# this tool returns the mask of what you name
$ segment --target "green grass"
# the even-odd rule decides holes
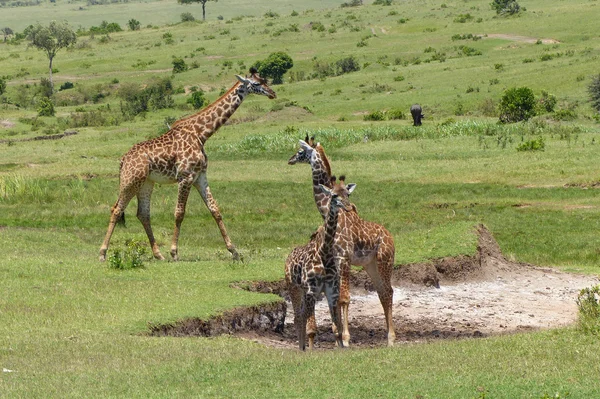
[[[291,82],[288,73],[275,101],[250,97],[227,125],[207,143],[209,181],[231,237],[245,261],[232,264],[215,223],[196,192],[190,196],[180,242],[180,262],[157,262],[146,255],[142,269],[114,270],[96,259],[118,188],[118,158],[135,143],[160,134],[166,117],[180,117],[194,112],[185,104],[188,94],[175,94],[176,108],[151,113],[120,125],[77,128],[79,134],[52,141],[17,141],[45,134],[44,129],[59,125],[58,118],[39,118],[47,125],[35,131],[27,120],[36,116],[35,106],[15,107],[11,100],[48,73],[45,54],[21,44],[0,44],[0,68],[9,85],[0,105],[0,140],[14,140],[0,144],[0,367],[13,371],[0,374],[1,397],[315,397],[487,398],[598,397],[599,341],[573,328],[474,340],[398,345],[392,349],[332,351],[305,354],[269,348],[230,337],[204,338],[148,337],[149,326],[194,317],[206,318],[232,308],[279,300],[272,296],[229,288],[233,281],[282,279],[284,260],[293,247],[304,243],[321,221],[313,201],[308,165],[286,166],[287,159],[297,150],[297,140],[308,134],[322,142],[332,162],[333,173],[359,185],[351,197],[363,218],[384,224],[396,239],[396,265],[475,252],[474,225],[486,223],[508,258],[571,271],[600,274],[600,204],[594,185],[598,180],[599,127],[585,90],[600,56],[595,1],[527,1],[525,13],[515,18],[496,18],[487,1],[449,2],[395,2],[390,8],[368,4],[358,8],[340,8],[338,2],[208,2],[206,24],[178,24],[180,13],[190,11],[199,19],[199,6],[185,7],[169,1],[92,6],[58,0],[55,4],[1,9],[3,24],[19,31],[34,21],[68,20],[74,28],[139,19],[142,31],[112,34],[106,44],[99,37],[79,36],[80,48],[57,53],[55,83],[75,82],[73,93],[95,93],[99,84],[109,95],[97,103],[57,107],[57,117],[66,118],[80,106],[91,111],[104,106],[119,114],[118,86],[171,75],[173,56],[199,67],[173,76],[174,87],[200,86],[212,101],[253,63],[274,51],[287,51],[294,60],[293,72],[313,73],[314,60],[330,62],[352,55],[358,58],[362,70],[342,76]],[[572,108],[578,118],[572,122],[556,122],[547,114],[524,124],[500,125],[484,111],[485,101],[497,102],[506,87],[530,86],[538,97],[543,89],[558,97],[560,108]],[[152,222],[159,245],[166,255],[172,234],[176,187],[157,186],[152,200]],[[409,120],[365,122],[362,115],[376,111],[407,110],[415,101],[423,105],[427,117],[422,128],[413,128]],[[110,249],[124,249],[128,240],[147,242],[133,200],[127,211],[127,228],[116,228]],[[495,33],[559,40],[559,44],[539,44],[490,37]],[[545,151],[516,151],[520,144],[543,136]],[[452,41],[453,34],[489,34],[480,41]],[[482,56],[459,56],[459,44],[481,51]],[[446,53],[446,62],[426,61],[434,51]],[[474,22],[454,23],[456,15],[473,14]],[[309,22],[322,22],[326,32],[312,31]],[[297,23],[300,32],[274,33]],[[175,43],[166,45],[162,34],[171,32]],[[262,18],[269,9],[280,14],[280,18]],[[541,54],[559,54],[549,61],[540,61]]]

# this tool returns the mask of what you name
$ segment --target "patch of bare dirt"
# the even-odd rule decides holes
[[[529,43],[535,44],[539,39],[543,44],[554,44],[561,43],[557,40],[553,39],[541,39],[530,37],[518,35],[508,34],[489,34],[481,36],[484,38],[495,38],[514,41]]]
[[[393,276],[394,296],[394,319],[397,343],[472,337],[479,337],[563,326],[574,323],[578,317],[575,299],[580,289],[598,284],[600,280],[597,276],[571,274],[508,260],[503,256],[497,243],[489,231],[482,225],[477,228],[479,238],[477,252],[472,256],[449,257],[422,263],[397,266]],[[153,326],[152,335],[194,335],[205,336],[224,333],[255,341],[272,347],[293,349],[298,348],[290,303],[281,303],[235,310],[210,320],[188,320],[168,326]],[[352,347],[377,347],[386,345],[385,326],[381,305],[365,272],[357,271],[352,274],[352,290],[349,321]],[[316,349],[332,349],[336,346],[326,301],[321,300],[316,309],[318,332],[315,342]],[[272,293],[287,297],[284,281],[271,282],[239,282],[234,287],[264,293]]]
[[[12,122],[6,119],[0,121],[0,127],[5,128],[11,128],[15,126],[15,123]]]

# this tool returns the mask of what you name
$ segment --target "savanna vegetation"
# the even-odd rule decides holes
[[[207,2],[203,21],[201,2],[181,6],[175,0],[142,2],[0,1],[0,137],[0,391],[3,397],[225,397],[588,398],[599,396],[600,350],[593,288],[582,294],[578,303],[587,313],[580,326],[508,336],[434,343],[399,343],[393,348],[305,353],[274,349],[231,337],[201,338],[148,337],[149,326],[171,323],[189,317],[206,318],[235,307],[278,301],[280,297],[229,288],[236,281],[282,279],[285,258],[293,247],[304,243],[321,221],[312,199],[309,166],[286,166],[300,138],[311,134],[326,147],[334,172],[358,184],[352,198],[363,218],[384,224],[396,240],[397,265],[475,252],[474,224],[483,223],[493,232],[507,258],[573,272],[600,274],[600,202],[597,195],[600,118],[598,112],[600,38],[597,27],[598,4],[595,0],[497,2],[477,1],[271,1]],[[127,209],[127,227],[116,229],[106,264],[96,260],[117,192],[119,159],[134,143],[163,134],[174,121],[212,102],[254,65],[272,68],[277,100],[250,96],[228,123],[207,142],[208,178],[232,239],[244,259],[233,263],[209,212],[195,191],[190,197],[180,240],[180,262],[152,261],[143,228],[135,217],[135,199]],[[151,221],[162,249],[169,248],[177,188],[165,184],[154,190]],[[48,54],[31,46],[31,27],[48,26],[54,20],[67,23],[77,39],[52,57],[50,82]],[[421,127],[411,126],[409,107],[421,103],[426,117]],[[69,133],[57,141],[34,139]],[[494,4],[510,7],[501,13]]]

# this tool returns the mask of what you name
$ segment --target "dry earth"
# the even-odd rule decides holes
[[[474,256],[462,256],[435,260],[429,263],[402,265],[398,267],[393,278],[394,292],[394,320],[396,329],[397,343],[449,338],[479,337],[563,326],[574,323],[578,317],[575,300],[580,289],[598,284],[600,280],[597,276],[571,274],[507,260],[502,254],[497,243],[485,227],[479,226],[477,230],[479,237],[477,252]],[[279,348],[297,348],[290,303],[285,311],[281,303],[232,311],[211,320],[190,319],[168,326],[153,326],[152,335],[196,335],[207,336],[222,333],[227,333]],[[350,309],[350,321],[351,345],[359,347],[377,347],[385,344],[385,325],[377,294],[372,292],[368,276],[363,272],[354,272],[352,278],[352,291]],[[319,329],[315,342],[316,349],[331,349],[335,346],[326,301],[322,300],[317,304],[317,321]],[[280,281],[273,283],[239,283],[239,287],[260,292],[274,292],[286,297],[284,283]]]

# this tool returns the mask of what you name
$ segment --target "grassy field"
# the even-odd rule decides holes
[[[35,21],[68,20],[73,28],[97,26],[104,20],[125,26],[130,17],[140,20],[142,30],[80,37],[74,49],[60,51],[54,61],[56,86],[72,81],[76,87],[56,93],[56,117],[37,117],[36,99],[28,97],[47,73],[47,58],[25,42],[0,45],[0,69],[8,84],[0,105],[0,397],[231,397],[567,398],[600,398],[600,341],[571,328],[481,339],[421,344],[398,344],[395,348],[304,353],[273,349],[233,338],[158,338],[146,336],[150,326],[193,317],[206,318],[231,308],[280,300],[276,297],[229,288],[233,281],[282,279],[284,260],[293,247],[304,243],[321,221],[312,197],[309,166],[286,166],[299,138],[312,134],[325,146],[335,172],[358,184],[352,199],[363,218],[384,224],[396,238],[396,264],[475,252],[474,225],[485,222],[508,258],[580,273],[600,274],[600,200],[594,187],[598,181],[599,125],[586,91],[600,56],[596,1],[523,1],[527,11],[517,18],[496,18],[487,1],[402,1],[386,7],[369,4],[346,9],[331,1],[282,2],[208,2],[206,23],[179,23],[180,13],[190,11],[200,19],[199,6],[185,7],[170,1],[100,5],[58,1],[30,7],[0,8],[0,25],[19,31]],[[175,88],[201,87],[212,101],[253,63],[276,51],[288,52],[295,62],[283,85],[273,86],[277,100],[249,97],[232,119],[207,144],[210,184],[232,239],[245,259],[233,264],[213,220],[197,193],[191,194],[180,241],[180,262],[157,262],[146,256],[144,269],[118,271],[96,261],[118,186],[118,159],[132,144],[164,132],[165,118],[178,118],[194,112],[186,102],[190,92],[174,94],[175,106],[114,124],[77,127],[78,134],[57,140],[23,141],[34,137],[63,132],[74,115],[95,112],[120,116],[119,89],[127,84],[146,85],[157,77],[171,77]],[[555,114],[541,115],[526,123],[498,126],[494,108],[506,88],[529,86],[538,97],[544,90],[558,97],[557,110],[570,110],[576,119],[564,122]],[[164,185],[153,191],[152,223],[163,254],[168,253],[177,188]],[[407,110],[415,102],[422,104],[427,117],[422,128],[414,128],[408,119],[369,122],[362,117],[373,111]],[[127,227],[116,229],[110,249],[124,249],[128,240],[146,243],[145,233],[135,217],[135,199],[127,210]],[[360,71],[322,79],[310,78],[316,61],[332,63],[352,55],[360,62]],[[516,151],[521,142],[542,138],[545,151]],[[173,56],[195,66],[184,73],[172,74]],[[453,35],[482,35],[482,40],[452,40]],[[460,45],[480,51],[482,55],[466,56]],[[431,58],[435,54],[446,54],[444,63]],[[325,31],[312,30],[316,22],[324,24]],[[473,16],[464,23],[455,21],[466,14]]]

